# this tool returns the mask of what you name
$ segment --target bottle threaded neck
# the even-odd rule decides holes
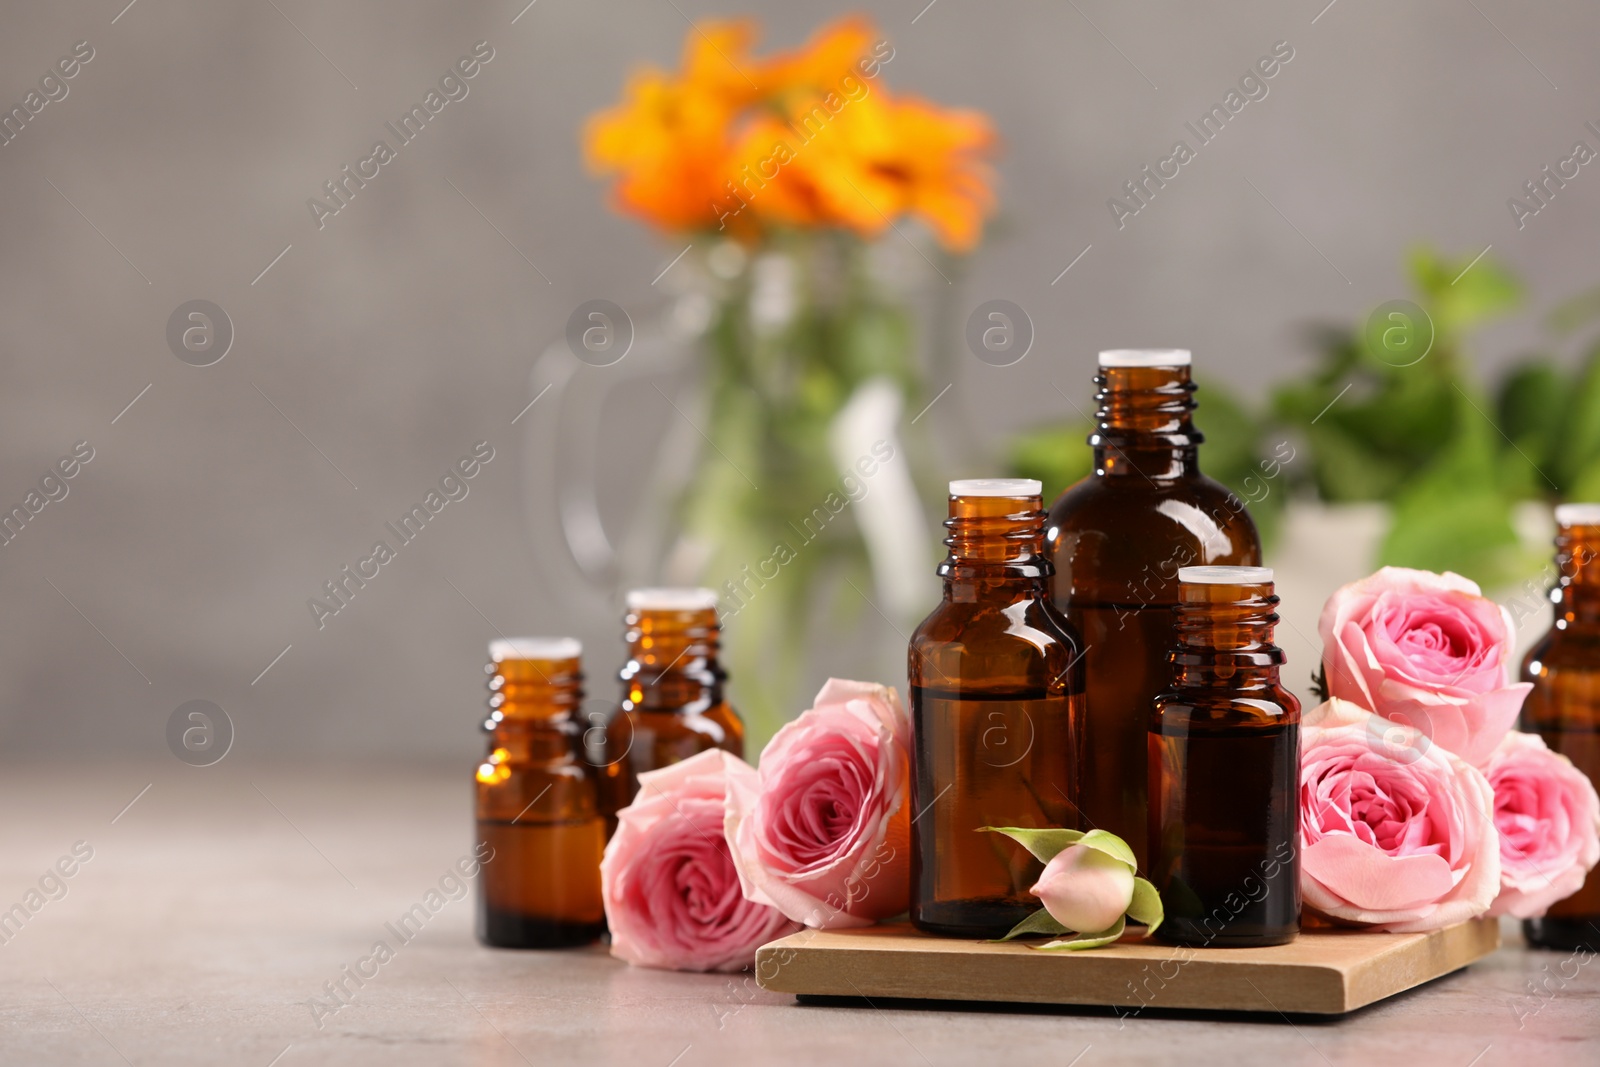
[[[1189,365],[1177,366],[1102,366],[1095,379],[1097,386],[1097,430],[1087,439],[1097,450],[1120,451],[1192,448],[1203,441],[1203,435],[1193,426],[1192,413],[1197,405],[1192,396],[1198,387],[1192,382]]]
[[[583,676],[579,657],[553,659],[511,658],[491,661],[487,666],[490,714],[484,729],[492,730],[504,721],[552,720],[568,717],[583,701]]]
[[[1555,540],[1556,553],[1555,560],[1558,576],[1554,592],[1557,615],[1566,617],[1567,622],[1600,623],[1600,523],[1560,521],[1560,515]]]
[[[700,708],[720,701],[726,674],[719,661],[721,624],[715,606],[673,606],[664,608],[630,606],[624,617],[625,637],[631,656],[619,673],[628,705],[658,708]]]
[[[1203,582],[1185,579],[1186,571],[1260,571],[1264,568],[1205,567],[1180,569],[1179,601],[1175,608],[1175,646],[1170,655],[1178,685],[1235,685],[1275,683],[1286,655],[1274,642],[1274,629],[1280,618],[1275,609],[1279,602],[1272,581],[1249,580],[1248,574],[1233,582],[1218,574],[1208,575]]]
[[[940,575],[951,580],[984,576],[1047,577],[1055,571],[1044,551],[1044,532],[1046,516],[1036,481],[1031,492],[1014,495],[959,495],[953,492],[949,499],[949,516],[943,524],[949,532],[944,541],[949,553],[937,570]]]

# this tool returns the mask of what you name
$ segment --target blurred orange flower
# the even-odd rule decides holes
[[[755,31],[748,21],[708,23],[689,32],[680,73],[644,69],[632,75],[621,103],[590,118],[585,135],[586,152],[592,169],[615,177],[614,194],[618,208],[668,230],[728,230],[750,239],[772,226],[846,229],[866,238],[878,237],[898,219],[909,215],[925,223],[949,251],[972,249],[995,202],[990,163],[998,142],[986,117],[977,111],[948,109],[911,97],[896,98],[875,81],[895,53],[867,19],[850,16],[822,29],[803,47],[762,59],[749,53]]]

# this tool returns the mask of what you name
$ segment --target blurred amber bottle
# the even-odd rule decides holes
[[[1051,605],[1047,583],[1052,568],[1043,551],[1043,514],[1039,481],[998,479],[950,482],[948,556],[938,569],[944,580],[943,600],[911,636],[908,659],[915,754],[913,781],[912,921],[920,930],[963,937],[998,937],[1039,907],[1028,893],[1043,867],[1015,843],[982,827],[1076,828],[1084,683],[1081,642],[1068,621]]]
[[[1148,726],[1148,776],[1150,803],[1150,872],[1167,910],[1158,936],[1184,944],[1217,947],[1253,947],[1287,943],[1298,934],[1301,910],[1299,875],[1299,701],[1279,684],[1284,652],[1273,643],[1277,614],[1271,569],[1258,567],[1203,566],[1181,569],[1169,690],[1156,697]]]
[[[1258,565],[1261,560],[1259,537],[1241,499],[1199,471],[1197,450],[1204,437],[1194,428],[1190,354],[1187,350],[1113,350],[1099,353],[1097,431],[1088,439],[1094,450],[1094,473],[1066,490],[1051,507],[1046,528],[1047,552],[1055,567],[1053,600],[1074,624],[1086,647],[1086,763],[1081,802],[1085,828],[1105,829],[1127,840],[1144,870],[1147,861],[1146,728],[1153,697],[1168,686],[1179,567],[1195,565]]]
[[[1522,666],[1521,679],[1534,684],[1523,706],[1521,728],[1541,736],[1551,750],[1564,755],[1593,781],[1600,782],[1600,504],[1566,504],[1557,507],[1556,563],[1559,577],[1550,597],[1554,604],[1554,627],[1528,651]],[[1528,943],[1558,949],[1600,951],[1600,870],[1591,871],[1579,892],[1551,906],[1545,916],[1523,921]]]
[[[678,762],[702,751],[718,748],[743,757],[743,722],[724,697],[726,674],[718,660],[720,637],[716,592],[709,589],[637,589],[627,594],[625,624],[630,657],[619,674],[624,687],[620,708],[607,727],[601,771],[602,803],[609,833],[615,829],[617,812],[630,803],[638,789],[638,774]]]
[[[594,769],[582,758],[581,727],[572,717],[582,700],[581,647],[577,640],[524,638],[491,642],[490,682],[489,753],[476,772],[476,810],[478,839],[493,849],[480,874],[477,935],[486,944],[504,947],[550,948],[584,944],[596,940],[605,929],[600,873],[605,834]]]

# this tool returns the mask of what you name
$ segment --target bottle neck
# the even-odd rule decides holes
[[[1097,377],[1097,430],[1087,439],[1093,447],[1096,475],[1111,477],[1128,475],[1155,480],[1199,476],[1197,446],[1205,439],[1192,423],[1194,386],[1188,366],[1167,367],[1104,367]]]
[[[720,625],[715,608],[686,611],[630,610],[625,617],[625,636],[631,655],[619,675],[624,687],[624,701],[632,707],[647,710],[698,713],[722,703],[726,673],[719,663]]]
[[[1600,526],[1561,526],[1556,537],[1558,582],[1552,594],[1558,628],[1580,627],[1587,629],[1600,629]]]
[[[569,735],[574,728],[573,715],[583,700],[583,678],[579,658],[552,660],[524,659],[496,661],[487,665],[490,712],[482,727],[490,736],[491,751],[501,753],[504,759],[517,760],[560,758],[571,749]]]
[[[948,518],[944,524],[949,533],[944,540],[949,552],[937,571],[945,581],[945,599],[959,601],[990,599],[1016,600],[1026,596],[1044,596],[1054,568],[1044,551],[1045,514],[1041,497],[950,497]]]
[[[1249,585],[1198,584],[1184,583],[1180,588],[1180,601],[1176,608],[1175,646],[1169,657],[1174,669],[1174,685],[1178,688],[1198,688],[1240,690],[1278,687],[1285,653],[1273,643],[1278,599],[1271,584]]]

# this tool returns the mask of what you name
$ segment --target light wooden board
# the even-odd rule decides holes
[[[1128,937],[1103,949],[1075,952],[1041,952],[1021,944],[993,944],[928,936],[903,923],[840,931],[805,930],[763,946],[757,952],[756,979],[765,990],[803,995],[1110,1006],[1128,1009],[1190,1009],[1320,1014],[1343,1014],[1459,969],[1493,952],[1500,943],[1497,920],[1482,918],[1426,934],[1386,934],[1347,930],[1307,930],[1289,945],[1255,949],[1191,949]]]

